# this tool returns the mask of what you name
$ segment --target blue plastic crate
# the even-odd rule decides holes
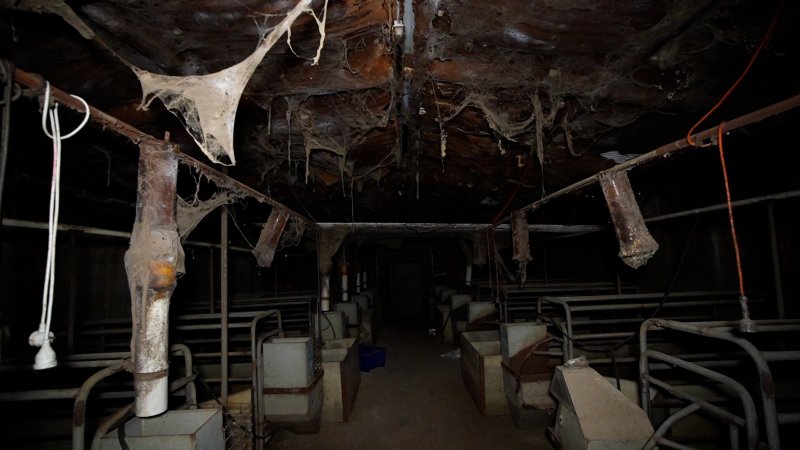
[[[368,372],[377,367],[385,367],[385,357],[386,353],[385,348],[359,344],[359,367],[361,371]]]

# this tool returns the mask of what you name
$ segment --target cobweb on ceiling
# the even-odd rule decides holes
[[[141,108],[146,109],[155,98],[159,98],[170,111],[183,120],[184,126],[201,149],[213,162],[225,165],[235,165],[235,158],[233,146],[233,134],[236,112],[240,98],[245,87],[255,70],[266,54],[285,33],[291,38],[291,26],[304,12],[312,15],[319,29],[320,39],[317,53],[311,64],[318,64],[324,40],[327,11],[327,0],[326,0],[322,19],[318,19],[311,7],[312,0],[300,0],[279,24],[261,41],[256,49],[249,57],[237,64],[221,71],[205,75],[183,76],[172,76],[156,74],[135,67],[131,67],[141,83],[143,92]]]

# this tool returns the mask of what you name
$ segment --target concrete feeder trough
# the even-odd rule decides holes
[[[531,364],[536,358],[530,356],[533,349],[542,344],[547,336],[546,325],[534,323],[510,323],[500,325],[501,348],[503,367],[503,382],[510,415],[515,426],[519,428],[531,428],[545,420],[547,416],[547,410],[555,409],[555,402],[549,391],[552,372],[543,371],[537,364]]]
[[[641,449],[653,433],[653,427],[644,411],[590,367],[575,366],[571,367],[560,366],[556,369],[552,384],[552,393],[558,400],[558,408],[553,435],[563,448],[579,450],[604,450],[608,449],[631,450]]]
[[[359,328],[359,305],[355,302],[350,301],[348,302],[337,303],[334,307],[335,311],[339,311],[344,314],[347,331],[347,337],[357,337]],[[344,337],[343,335],[338,337]]]
[[[467,315],[467,331],[475,331],[497,329],[497,325],[484,323],[484,321],[493,317],[496,312],[496,305],[492,302],[470,302],[467,306],[468,310]]]
[[[324,397],[322,419],[327,422],[346,422],[353,409],[361,379],[360,374],[358,355],[358,348],[355,337],[326,341],[322,351],[322,365],[324,373],[323,382]]]
[[[321,333],[323,341],[334,339],[346,338],[346,321],[344,314],[340,311],[325,311],[320,319]]]
[[[309,337],[298,338],[275,338],[263,344],[264,388],[263,397],[265,418],[277,426],[298,433],[315,433],[319,431],[322,412],[323,392],[322,373],[314,373],[313,339]]]
[[[501,366],[502,359],[500,347],[500,337],[498,331],[476,331],[461,333],[461,355],[460,359],[462,378],[469,393],[483,417],[508,414],[508,404],[505,397],[503,381],[503,370]]]
[[[195,450],[225,450],[225,443],[223,434],[222,409],[170,410],[161,415],[147,418],[133,418],[124,425],[125,439],[126,444],[132,449]],[[105,450],[114,450],[121,449],[117,430],[115,429],[104,436],[101,440],[100,449]]]

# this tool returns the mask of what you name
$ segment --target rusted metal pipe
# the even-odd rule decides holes
[[[597,177],[606,200],[620,248],[619,255],[625,264],[635,269],[645,264],[659,248],[658,244],[649,233],[638,205],[626,172],[604,173]]]
[[[73,425],[72,446],[73,450],[85,450],[85,427],[86,405],[89,394],[93,387],[102,380],[122,371],[131,369],[131,362],[126,359],[118,362],[97,372],[88,378],[79,389],[75,399],[73,410]]]
[[[626,171],[653,160],[687,148],[692,148],[685,137],[681,138],[671,143],[663,145],[651,151],[601,172],[583,179],[557,191],[520,209],[524,211],[533,211],[545,204],[555,199],[582,188],[593,184],[602,173]],[[729,132],[748,125],[753,124],[795,108],[800,107],[800,94],[725,122],[722,126],[725,133]],[[714,137],[718,131],[718,127],[713,127],[693,135],[693,141],[700,143],[706,141]],[[510,216],[502,220],[506,223]]]
[[[14,65],[11,61],[0,60],[6,78],[3,93],[2,129],[0,132],[0,216],[2,213],[2,202],[5,183],[5,177],[9,147],[12,100],[15,80],[14,72]]]
[[[228,370],[229,366],[228,343],[229,322],[228,287],[228,213],[225,207],[220,208],[221,213],[220,256],[220,307],[221,329],[221,358],[220,362],[221,366],[221,401],[227,408],[228,392]]]
[[[76,225],[66,224],[61,223],[57,225],[58,231],[73,231],[81,234],[113,238],[126,239],[130,239],[132,233],[128,232]],[[2,218],[2,225],[6,227],[41,230],[47,230],[49,225],[45,222],[32,221],[6,218]],[[184,246],[202,247],[212,249],[221,247],[218,243],[213,243],[187,240],[183,242]],[[252,249],[238,246],[229,246],[229,251],[233,251],[250,253]]]
[[[177,157],[163,144],[143,143],[140,148],[136,217],[129,247],[125,255],[125,264],[131,296],[133,324],[131,346],[134,368],[134,387],[137,392],[135,414],[140,417],[148,417],[160,414],[167,409],[168,397],[168,317],[170,297],[177,284],[177,274],[183,272],[183,251],[180,245],[175,214],[177,171]]]
[[[512,215],[512,234],[513,254],[512,259],[519,264],[520,286],[525,283],[527,275],[526,267],[528,262],[532,259],[530,252],[529,237],[529,233],[527,219],[527,213],[522,211],[515,211]]]
[[[763,411],[768,445],[771,450],[780,449],[780,439],[778,427],[778,417],[775,400],[775,386],[771,371],[763,354],[748,340],[735,336],[728,331],[715,329],[715,322],[705,325],[701,323],[686,323],[672,320],[651,319],[644,321],[639,331],[641,352],[643,356],[647,350],[647,332],[654,327],[679,331],[691,334],[713,338],[733,343],[746,352],[756,366],[758,372]],[[646,358],[640,358],[640,376],[647,375],[647,368]],[[642,408],[649,414],[650,405],[649,397],[641,396]],[[642,395],[649,395],[649,386],[643,378],[640,383]],[[797,329],[797,324],[789,323],[789,329]],[[767,331],[759,328],[760,333]],[[776,332],[779,328],[772,327]]]
[[[642,450],[651,450],[658,444],[660,440],[672,427],[676,423],[686,417],[687,417],[700,409],[699,405],[695,403],[691,403],[691,404],[678,411],[663,422],[659,428],[654,432],[642,448]]]
[[[291,210],[284,205],[243,183],[223,173],[180,151],[177,146],[170,144],[172,149],[182,163],[201,172],[210,180],[219,186],[255,199],[260,202],[291,211],[293,216],[297,217],[309,225],[314,226],[315,222]],[[134,143],[139,145],[146,144],[157,146],[165,145],[164,142],[126,123],[95,108],[90,105],[90,120],[101,126],[104,130],[108,130],[127,138]],[[15,68],[14,76],[17,82],[31,89],[44,92],[45,80],[40,75],[31,73]],[[69,94],[51,85],[51,94],[54,100],[69,108],[79,112],[85,112],[83,104]]]
[[[273,208],[267,220],[262,229],[257,243],[252,252],[255,257],[259,267],[271,267],[281,236],[284,230],[290,215],[287,210],[279,208]]]

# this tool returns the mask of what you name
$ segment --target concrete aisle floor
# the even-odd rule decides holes
[[[271,448],[279,449],[363,450],[404,449],[422,450],[433,449],[485,450],[492,449],[553,449],[545,435],[546,422],[535,429],[521,430],[514,427],[509,416],[482,418],[464,387],[458,359],[442,358],[442,354],[456,347],[441,343],[441,337],[430,337],[424,329],[383,329],[378,345],[386,347],[386,367],[362,373],[361,384],[352,416],[347,423],[323,423],[320,433],[313,435],[300,435],[282,431]]]

